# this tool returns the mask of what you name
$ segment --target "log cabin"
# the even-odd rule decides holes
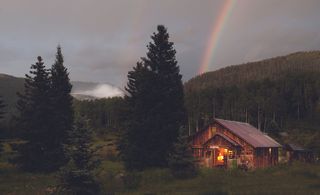
[[[265,167],[276,165],[278,162],[279,149],[281,145],[270,137],[248,123],[218,119],[214,119],[207,127],[194,134],[191,138],[193,154],[200,166],[211,167],[219,167],[234,168],[238,167],[246,169],[264,168]]]

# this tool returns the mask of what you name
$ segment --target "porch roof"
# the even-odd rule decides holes
[[[204,143],[204,145],[205,145],[211,141],[213,139],[218,136],[222,137],[224,139],[230,143],[234,146],[240,146],[240,145],[236,143],[236,142],[224,135],[220,133],[216,133],[216,134]]]

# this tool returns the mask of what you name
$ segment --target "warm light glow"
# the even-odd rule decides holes
[[[218,161],[223,161],[224,159],[224,157],[220,152],[217,158]]]
[[[227,154],[228,153],[228,149],[224,149],[224,153]]]

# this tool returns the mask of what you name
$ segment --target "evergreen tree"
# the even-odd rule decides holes
[[[3,101],[1,95],[0,98],[0,123],[2,118],[3,120],[3,116],[5,113],[4,111],[5,105]],[[3,135],[2,134],[2,125],[0,125],[0,139],[0,141]],[[1,140],[0,143],[0,152],[2,152],[2,145]]]
[[[4,117],[5,111],[4,112],[5,105],[2,97],[0,95],[0,120]]]
[[[20,167],[29,171],[51,171],[56,169],[56,159],[51,155],[52,151],[52,146],[55,146],[54,141],[51,137],[55,134],[52,130],[52,122],[51,117],[52,111],[50,95],[50,85],[49,72],[45,67],[41,57],[39,56],[37,62],[31,66],[30,75],[26,74],[25,83],[25,89],[24,94],[19,94],[19,99],[17,105],[19,113],[18,118],[18,129],[22,131],[23,137],[26,141],[26,143],[21,145],[18,149],[20,155],[15,161]]]
[[[70,132],[68,144],[66,148],[66,155],[69,160],[68,164],[61,170],[60,175],[60,184],[58,188],[59,193],[63,193],[79,195],[95,195],[99,193],[99,185],[95,180],[93,174],[93,170],[97,167],[98,163],[95,157],[95,150],[92,143],[92,131],[88,128],[83,119],[79,119],[75,124],[73,128]]]
[[[279,134],[281,130],[279,126],[275,120],[271,120],[271,121],[268,126],[267,130],[269,134],[270,134],[274,137],[279,137]]]
[[[188,140],[188,137],[185,130],[181,128],[179,136],[177,141],[174,145],[174,149],[173,150],[170,154],[168,159],[169,167],[173,175],[178,178],[189,178],[195,176],[197,172],[196,166],[195,165],[193,156],[190,144]]]
[[[127,109],[124,114],[123,118],[125,122],[124,132],[121,132],[121,134],[118,145],[119,145],[120,155],[123,160],[127,169],[141,169],[145,167],[147,162],[146,159],[146,155],[148,155],[148,151],[146,151],[146,147],[148,147],[148,145],[144,143],[150,138],[150,132],[147,128],[146,120],[142,120],[147,116],[147,112],[150,107],[144,106],[151,103],[147,102],[148,98],[149,90],[152,86],[152,82],[147,80],[150,75],[150,71],[139,61],[134,69],[128,73],[128,82],[126,90],[130,96],[128,95],[125,96],[125,104],[127,105]]]
[[[52,150],[53,148],[52,154],[56,160],[57,163],[64,164],[65,160],[63,149],[63,144],[65,144],[68,135],[68,131],[72,129],[73,121],[73,110],[72,103],[73,99],[70,94],[72,87],[70,83],[69,74],[67,69],[64,65],[64,61],[60,45],[57,48],[56,58],[55,62],[52,66],[51,71],[51,86],[50,90],[51,102],[53,108],[52,117],[52,128],[53,130],[52,137],[55,141],[54,142],[55,145],[52,145]]]
[[[173,48],[173,43],[169,41],[169,35],[165,26],[159,25],[157,28],[158,32],[153,34],[151,37],[152,40],[147,47],[148,48],[147,57],[143,58],[141,62],[138,62],[136,67],[128,73],[128,83],[126,88],[127,94],[126,99],[130,108],[130,112],[128,115],[128,124],[125,135],[120,146],[121,153],[128,168],[138,169],[142,169],[146,167],[159,166],[167,166],[167,157],[173,146],[173,144],[177,139],[179,127],[185,122],[186,115],[184,105],[184,95],[183,90],[182,77],[179,72],[179,68],[175,56],[176,52]]]

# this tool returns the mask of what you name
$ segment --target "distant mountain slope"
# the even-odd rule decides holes
[[[299,71],[313,71],[320,72],[320,51],[312,51],[310,52],[299,52],[291,54],[285,56],[277,57],[256,62],[252,62],[244,64],[238,65],[229,66],[225,68],[220,69],[216,71],[208,72],[190,79],[185,85],[186,90],[190,91],[203,89],[213,87],[227,86],[243,84],[253,80],[262,80],[267,78],[271,80],[274,80],[284,75],[285,73]]]
[[[18,97],[16,96],[17,92],[19,92],[23,91],[24,85],[24,79],[8,75],[4,74],[0,74],[0,96],[2,96],[5,104],[6,104],[6,108],[5,108],[7,112],[12,112],[14,109],[15,111],[15,105]]]
[[[92,99],[108,97],[119,96],[123,96],[123,91],[117,87],[107,84],[103,83],[83,82],[79,81],[71,82],[73,86],[72,95],[73,93],[74,97],[81,100],[86,99]],[[24,86],[24,78],[15,77],[10,75],[0,73],[0,96],[2,96],[5,102],[6,106],[6,111],[10,112],[10,113],[14,112],[16,103],[18,98],[17,96],[17,92],[23,92]]]

